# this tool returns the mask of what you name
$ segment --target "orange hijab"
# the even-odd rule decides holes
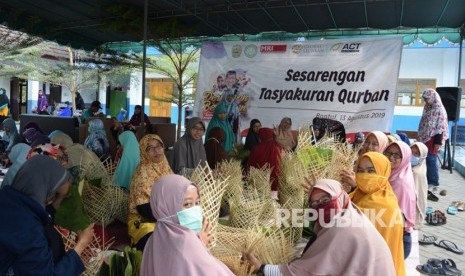
[[[390,161],[382,154],[377,152],[368,152],[359,157],[356,166],[357,169],[362,158],[368,158],[375,168],[376,174],[364,173],[356,173],[356,179],[357,187],[350,195],[351,200],[369,216],[375,227],[383,237],[390,249],[397,275],[406,275],[404,260],[403,235],[403,220],[401,211],[395,195],[388,181],[391,171]]]

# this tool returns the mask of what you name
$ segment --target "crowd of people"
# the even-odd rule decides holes
[[[118,139],[121,151],[117,163],[112,183],[129,193],[127,226],[131,245],[143,252],[141,275],[234,275],[228,267],[209,253],[208,246],[211,239],[211,223],[203,218],[199,186],[187,179],[198,165],[208,165],[215,171],[220,162],[234,158],[240,144],[228,119],[228,105],[219,103],[208,125],[198,117],[190,118],[185,128],[185,132],[168,155],[163,140],[156,134],[147,134],[138,141],[134,132],[115,123],[108,138],[101,119],[94,118],[88,122],[89,134],[83,146],[75,142],[67,135],[58,130],[47,135],[34,123],[27,124],[19,134],[13,119],[6,119],[3,123],[4,134],[0,148],[3,160],[9,160],[9,168],[0,189],[0,249],[0,275],[42,274],[79,275],[85,270],[80,255],[91,242],[94,225],[90,224],[79,234],[75,248],[64,252],[63,243],[56,232],[53,217],[63,200],[67,200],[72,179],[69,169],[85,162],[98,162],[109,155],[109,139]],[[252,252],[243,252],[243,258],[258,275],[374,275],[381,271],[383,275],[406,275],[404,261],[409,255],[412,243],[411,232],[421,227],[425,215],[427,190],[439,186],[437,158],[438,151],[448,136],[447,116],[438,93],[429,88],[423,94],[425,105],[417,142],[409,145],[409,140],[391,137],[380,131],[374,130],[366,134],[366,138],[358,142],[362,147],[356,147],[358,158],[351,170],[341,171],[341,183],[331,179],[306,180],[302,185],[309,196],[308,208],[318,211],[318,217],[313,227],[314,234],[300,257],[290,262],[277,265],[265,264]],[[285,116],[277,126],[263,128],[259,119],[251,120],[243,149],[247,153],[242,163],[245,175],[251,167],[271,167],[270,185],[271,197],[277,201],[282,152],[295,150],[298,142],[292,130],[292,119]],[[88,120],[101,106],[97,101],[83,116]],[[140,124],[143,120],[139,109],[131,120],[132,124]],[[366,214],[373,211],[379,219],[372,221]],[[345,191],[340,183],[349,184],[353,189]],[[346,223],[347,227],[336,227],[337,222]],[[318,132],[325,131],[318,126]]]

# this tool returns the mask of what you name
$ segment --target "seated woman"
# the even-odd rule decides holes
[[[261,127],[261,122],[257,119],[252,119],[250,122],[250,126],[247,135],[244,146],[244,149],[251,151],[253,147],[254,147],[259,144],[260,140],[259,139],[259,130]]]
[[[140,126],[142,121],[142,106],[140,105],[136,105],[134,111],[134,113],[130,119],[129,124],[132,128],[135,128],[136,126]],[[145,132],[147,133],[151,133],[152,131],[152,126],[147,114],[144,113],[144,118]]]
[[[284,117],[281,121],[278,127],[274,129],[275,139],[278,144],[285,150],[288,151],[292,150],[296,147],[297,143],[292,133],[291,126],[292,128],[292,122],[290,118],[288,117]]]
[[[139,144],[135,135],[132,131],[124,131],[118,138],[123,150],[122,156],[116,168],[113,178],[113,182],[115,185],[130,190],[131,179],[136,169],[140,162],[140,153]]]
[[[17,174],[12,184],[0,190],[0,219],[3,223],[0,232],[0,274],[28,275],[32,274],[37,275],[79,275],[86,270],[79,256],[90,243],[93,236],[93,228],[89,227],[79,235],[76,246],[67,252],[58,262],[54,262],[52,250],[47,239],[45,227],[50,224],[50,218],[45,208],[46,203],[53,200],[57,193],[66,194],[69,187],[68,174],[59,162],[47,156],[35,156],[25,162]]]
[[[416,218],[415,229],[420,229],[426,216],[426,213],[428,190],[427,172],[426,161],[425,162],[428,152],[428,147],[424,143],[420,142],[414,142],[410,147],[412,152],[412,156],[411,160],[412,170],[414,179],[417,202],[416,206],[417,206]]]
[[[219,103],[216,107],[213,117],[209,123],[206,132],[206,137],[210,137],[210,132],[213,128],[217,127],[223,130],[224,134],[224,138],[221,143],[221,147],[223,148],[226,153],[229,153],[233,148],[235,141],[235,136],[232,129],[230,124],[228,123],[227,116],[227,106],[223,103]]]
[[[315,211],[316,215],[314,227],[315,238],[310,240],[301,257],[289,263],[277,265],[266,265],[261,263],[254,254],[244,254],[245,259],[250,263],[255,270],[259,270],[260,275],[373,275],[381,273],[385,275],[396,275],[393,263],[386,243],[367,218],[351,201],[339,182],[329,179],[319,179],[310,191],[309,207]]]
[[[403,241],[403,218],[395,195],[388,180],[391,173],[391,165],[389,161],[383,154],[376,152],[367,152],[358,159],[356,166],[356,177],[357,187],[350,195],[352,202],[356,204],[359,208],[378,218],[377,214],[380,214],[379,219],[374,219],[373,222],[375,227],[384,239],[389,247],[396,271],[397,275],[405,275],[405,271]]]
[[[415,186],[411,164],[410,160],[412,155],[410,147],[405,143],[401,141],[397,141],[390,144],[383,153],[390,160],[392,170],[389,178],[389,182],[397,198],[399,206],[402,211],[405,220],[404,231],[404,258],[408,257],[412,246],[411,233],[415,225],[416,213],[416,199]]]
[[[0,183],[0,187],[11,185],[12,182],[16,174],[26,160],[28,154],[31,148],[29,145],[23,143],[19,143],[14,146],[8,156],[9,159],[12,164],[9,168],[1,184]]]
[[[141,276],[189,275],[195,276],[208,275],[234,275],[224,264],[211,255],[206,247],[210,239],[210,224],[202,219],[199,194],[197,187],[187,179],[178,175],[168,175],[161,178],[154,184],[151,192],[150,203],[153,215],[157,221],[157,225],[145,246],[140,273]]]
[[[207,161],[211,169],[216,169],[218,164],[223,161],[230,159],[226,151],[221,147],[221,143],[224,141],[225,137],[224,131],[219,127],[213,127],[208,134],[208,138],[204,145],[207,159]]]
[[[137,249],[143,251],[145,245],[155,226],[155,222],[150,207],[150,193],[153,185],[160,177],[173,173],[169,165],[164,152],[164,146],[163,142],[159,136],[154,134],[147,134],[140,140],[140,162],[136,169],[132,178],[130,191],[129,202],[128,230],[132,245],[135,245]]]
[[[254,147],[249,157],[248,162],[248,167],[262,168],[263,167],[268,166],[272,169],[271,176],[271,195],[273,199],[278,199],[278,193],[279,179],[281,163],[281,153],[284,149],[274,140],[273,130],[269,128],[262,128],[259,130],[260,144]]]
[[[79,168],[87,168],[91,164],[96,164],[101,162],[97,155],[93,151],[78,143],[74,143],[71,137],[64,133],[58,133],[51,138],[51,143],[56,144],[62,146],[65,150],[68,156],[68,168],[78,167]]]
[[[185,133],[174,145],[172,159],[170,164],[173,171],[177,174],[190,175],[196,167],[200,164],[204,165],[207,160],[204,145],[203,147],[202,137],[205,132],[205,125],[199,117],[192,117],[188,122]]]
[[[88,124],[88,136],[84,142],[84,146],[88,148],[94,152],[99,158],[104,158],[109,156],[110,146],[102,120],[98,119],[92,119]]]
[[[3,134],[0,145],[0,154],[6,153],[10,152],[13,146],[20,142],[20,137],[14,120],[10,118],[8,118],[4,120],[2,124],[4,133]],[[8,156],[4,155],[5,159]]]
[[[32,148],[38,145],[48,143],[50,142],[50,138],[46,135],[41,132],[41,131],[34,128],[27,128],[23,133],[23,138],[25,139],[26,143],[30,145]]]

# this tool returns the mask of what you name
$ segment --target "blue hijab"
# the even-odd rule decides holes
[[[233,147],[235,140],[235,136],[232,129],[230,124],[228,123],[227,119],[221,120],[219,119],[218,115],[221,113],[227,113],[228,109],[228,108],[225,104],[221,103],[220,103],[216,106],[215,111],[213,117],[209,123],[208,126],[206,133],[206,137],[209,137],[209,134],[211,130],[215,127],[219,127],[220,128],[224,131],[225,135],[225,139],[221,145],[225,152],[229,153],[233,148]]]
[[[136,137],[133,132],[129,131],[124,131],[118,138],[123,148],[123,153],[121,158],[117,166],[114,176],[113,180],[114,184],[123,188],[130,189],[130,185],[132,176],[140,162],[140,153],[139,144]]]
[[[26,161],[27,156],[31,148],[30,146],[24,143],[19,143],[14,146],[13,146],[11,151],[8,156],[12,164],[9,168],[6,174],[2,183],[1,184],[2,188],[4,186],[11,185],[12,182],[16,174],[19,170],[21,167]]]

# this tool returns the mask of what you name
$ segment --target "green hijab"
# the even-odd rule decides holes
[[[215,111],[213,117],[209,123],[208,126],[206,133],[206,138],[209,138],[209,134],[211,130],[215,127],[219,127],[220,128],[224,131],[225,135],[225,139],[221,144],[222,148],[228,153],[233,149],[233,146],[235,142],[235,136],[232,129],[230,124],[228,123],[227,119],[221,120],[219,119],[218,115],[222,113],[227,113],[227,107],[224,103],[220,103],[216,106]]]

